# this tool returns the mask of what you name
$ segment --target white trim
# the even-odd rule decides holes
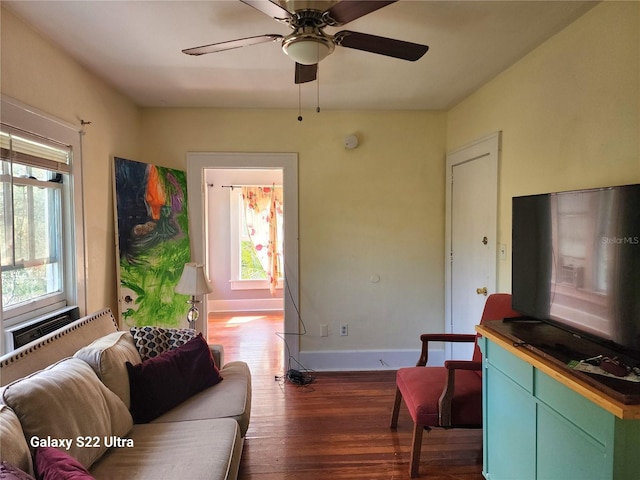
[[[445,331],[451,334],[453,325],[451,304],[452,300],[452,273],[451,256],[452,234],[452,175],[454,166],[469,162],[479,158],[489,156],[492,161],[491,168],[493,172],[494,183],[486,186],[487,190],[495,192],[495,205],[488,205],[487,208],[494,208],[495,215],[492,221],[493,224],[488,226],[488,231],[494,231],[496,240],[498,231],[497,223],[498,201],[498,170],[501,139],[501,132],[498,131],[474,141],[447,154],[446,163],[446,198],[445,235]],[[488,293],[494,293],[497,287],[497,266],[498,256],[496,247],[496,262],[493,274],[493,281],[487,282]],[[448,341],[445,345],[446,358],[451,358],[451,345]]]
[[[236,290],[240,291],[247,290],[269,290],[269,284],[268,280],[260,279],[262,280],[229,280],[231,290]],[[277,291],[283,289],[283,280],[279,279],[276,286]]]
[[[2,112],[3,122],[9,125],[27,132],[35,133],[56,142],[68,145],[74,144],[73,138],[70,143],[66,138],[61,138],[61,129],[66,129],[75,134],[81,133],[82,129],[76,125],[64,121],[53,117],[48,114],[3,94],[0,96],[2,104]],[[43,125],[43,129],[34,132],[29,128],[24,127],[25,123],[29,126],[28,122],[36,122],[43,121],[48,125]],[[12,120],[6,120],[5,115]]]
[[[240,278],[241,265],[240,267],[240,239],[238,239],[240,227],[240,206],[242,190],[230,188],[229,195],[229,222],[230,228],[229,232],[230,242],[230,252],[229,256],[231,277],[230,286],[231,290],[240,289],[240,286],[234,283]],[[268,282],[265,287],[268,288]]]
[[[264,298],[262,299],[219,300],[208,300],[207,305],[208,311],[215,312],[282,312],[283,308],[283,298]]]
[[[304,368],[315,371],[361,371],[394,370],[399,368],[415,366],[416,362],[420,356],[420,350],[341,350],[337,351],[300,351],[300,363]],[[442,366],[444,362],[444,349],[430,349],[428,366]]]
[[[299,318],[298,314],[299,304],[299,254],[298,231],[298,157],[296,153],[258,153],[188,152],[186,155],[190,229],[192,260],[208,265],[205,249],[206,242],[207,222],[205,216],[207,197],[206,183],[204,173],[206,169],[282,169],[284,196],[287,203],[285,210],[285,231],[284,248],[285,256],[284,275],[286,282],[283,294],[284,300],[284,329],[289,338],[287,338],[290,356],[297,359],[299,352]],[[195,327],[206,335],[207,301],[203,305],[203,311]]]

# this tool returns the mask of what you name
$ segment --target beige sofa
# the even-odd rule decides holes
[[[66,452],[86,468],[97,479],[236,479],[251,408],[251,375],[245,362],[225,363],[221,346],[210,346],[216,365],[220,366],[221,382],[200,392],[148,423],[134,425],[130,410],[129,377],[125,363],[138,364],[142,361],[129,331],[118,331],[114,317],[109,308],[83,318],[58,331],[0,358],[0,455],[2,460],[30,474],[34,473],[33,453],[37,446],[53,446]]]

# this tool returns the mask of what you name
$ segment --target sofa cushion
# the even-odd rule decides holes
[[[34,458],[35,468],[38,480],[94,480],[94,478],[78,461],[67,453],[52,447],[37,447],[34,453]]]
[[[202,335],[200,334],[180,347],[167,351],[138,365],[126,364],[129,374],[131,401],[131,411],[135,423],[147,423],[197,393],[220,382],[222,378],[214,362],[208,346]]]
[[[144,360],[152,358],[166,351],[180,347],[196,336],[195,330],[191,329],[185,329],[169,328],[150,326],[145,326],[141,327],[132,327],[130,331],[134,339],[135,344],[143,361]]]
[[[28,445],[18,418],[15,413],[6,405],[0,404],[0,453],[2,460],[7,462],[28,473],[28,474],[34,474],[30,450]]]
[[[35,480],[33,476],[29,474],[9,463],[3,460],[0,464],[0,479],[5,480]]]
[[[237,479],[237,471],[243,444],[237,423],[230,419],[209,419],[200,421],[157,424],[136,424],[128,436],[134,444],[136,448],[112,448],[90,468],[90,473],[98,480],[142,479],[165,480],[185,479]]]
[[[133,364],[139,364],[142,360],[135,346],[133,338],[129,331],[118,331],[100,338],[89,345],[79,350],[74,356],[81,359],[90,365],[103,383],[121,399],[128,408],[130,408],[130,389],[126,362]]]
[[[97,437],[124,436],[132,428],[132,418],[124,403],[100,381],[91,367],[82,360],[75,358],[68,358],[38,372],[10,384],[3,391],[3,401],[15,411],[29,444],[33,447],[42,446],[42,439],[52,438],[69,441],[68,452],[87,468],[108,449],[101,440],[98,448],[87,448],[75,440],[79,437]]]
[[[219,387],[208,388],[198,393],[155,419],[152,423],[189,421],[212,418],[231,418],[237,421],[239,425],[241,436],[245,435],[250,421],[251,401],[251,374],[248,366],[245,362],[236,361],[227,363],[219,372],[224,379],[224,384]]]

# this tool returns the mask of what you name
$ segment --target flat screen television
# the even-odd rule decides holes
[[[640,185],[632,185],[514,197],[512,201],[512,295],[513,308],[527,317],[551,323],[603,343],[635,358],[640,358]]]

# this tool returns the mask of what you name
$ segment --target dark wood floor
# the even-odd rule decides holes
[[[246,438],[239,480],[312,480],[321,479],[344,480],[394,480],[408,478],[412,422],[404,406],[401,411],[398,429],[392,432],[388,426],[395,389],[395,372],[347,372],[317,373],[315,382],[308,386],[298,386],[275,378],[283,375],[283,341],[275,334],[282,329],[282,317],[252,314],[236,317],[209,315],[209,341],[225,345],[225,361],[244,360],[250,365],[253,382],[253,400],[251,422]],[[481,480],[481,430],[433,430],[424,435],[420,469],[421,479]]]

